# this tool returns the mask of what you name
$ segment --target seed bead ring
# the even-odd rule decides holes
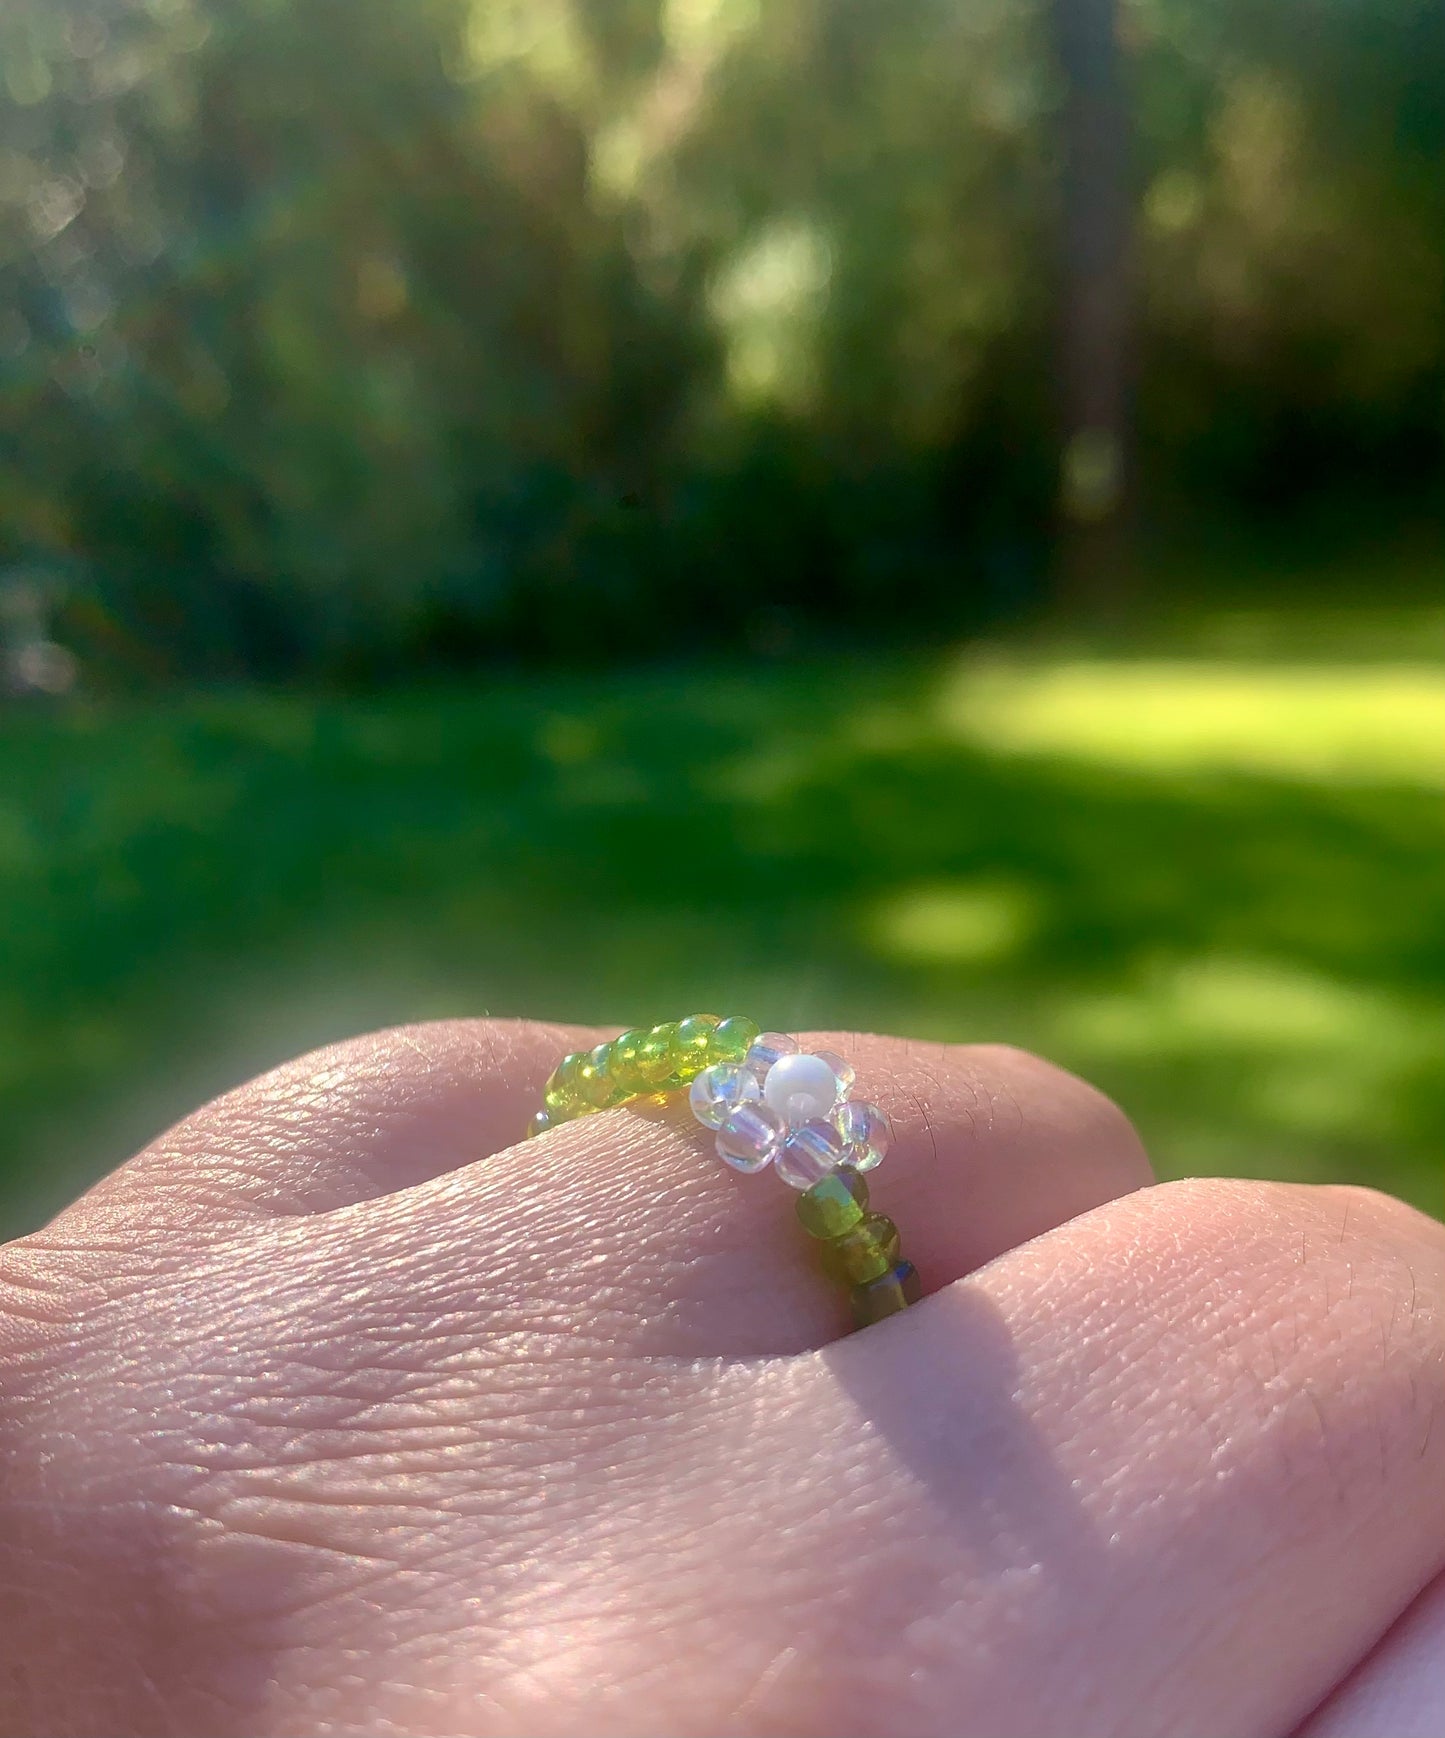
[[[899,1231],[888,1217],[870,1210],[866,1173],[876,1168],[889,1150],[892,1132],[888,1118],[877,1105],[850,1096],[856,1071],[832,1052],[805,1053],[792,1036],[764,1031],[746,1017],[695,1016],[645,1029],[633,1029],[588,1051],[565,1055],[544,1086],[543,1106],[528,1123],[528,1136],[597,1111],[687,1090],[692,1115],[714,1135],[716,1153],[731,1168],[749,1175],[771,1167],[795,1192],[797,1218],[819,1249],[825,1272],[849,1289],[855,1324],[863,1327],[903,1310],[920,1297],[920,1279],[912,1264],[900,1257]]]

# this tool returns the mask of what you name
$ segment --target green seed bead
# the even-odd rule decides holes
[[[641,1048],[649,1035],[646,1029],[632,1029],[625,1032],[612,1042],[610,1067],[613,1079],[631,1095],[645,1091],[648,1084],[640,1068]]]
[[[677,1022],[669,1022],[653,1027],[639,1045],[636,1068],[641,1078],[654,1088],[662,1085],[672,1072],[672,1049],[677,1030]]]
[[[834,1239],[851,1232],[863,1222],[868,1206],[868,1189],[864,1177],[850,1167],[843,1166],[827,1175],[796,1197],[796,1212],[805,1230],[816,1239]]]
[[[553,1126],[553,1120],[544,1108],[536,1112],[528,1122],[525,1138],[531,1138],[544,1132]]]
[[[605,1085],[605,1094],[601,1101],[601,1107],[606,1108],[623,1103],[636,1094],[637,1088],[628,1085],[619,1077],[615,1041],[600,1043],[590,1054],[590,1061]]]
[[[721,1021],[712,1033],[709,1048],[709,1058],[714,1061],[741,1061],[762,1031],[757,1023],[744,1016],[731,1016]]]
[[[605,1077],[601,1076],[589,1060],[579,1066],[577,1080],[578,1103],[577,1114],[583,1115],[602,1107],[604,1094],[607,1088]]]
[[[559,1069],[549,1079],[543,1091],[543,1104],[548,1111],[558,1115],[563,1115],[576,1104],[572,1086],[562,1084]]]
[[[918,1273],[908,1261],[900,1261],[880,1278],[852,1287],[851,1299],[855,1325],[865,1327],[896,1313],[917,1302],[922,1292]]]
[[[610,1071],[610,1045],[600,1044],[579,1065],[577,1072],[577,1094],[584,1111],[607,1108],[617,1101],[617,1088]]]
[[[711,1040],[720,1022],[716,1015],[693,1015],[678,1023],[672,1049],[672,1075],[680,1081],[689,1081],[709,1065]]]
[[[900,1255],[898,1230],[891,1220],[880,1214],[869,1214],[855,1227],[824,1245],[822,1256],[825,1269],[837,1281],[855,1286],[879,1279],[897,1264]]]
[[[543,1092],[543,1104],[555,1114],[570,1112],[574,1115],[579,1102],[577,1092],[577,1071],[587,1054],[582,1052],[567,1053],[548,1079]]]

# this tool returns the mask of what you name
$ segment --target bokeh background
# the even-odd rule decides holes
[[[0,1222],[25,1228],[196,1101],[305,1046],[384,1022],[485,1010],[643,1024],[696,1009],[1032,1046],[1092,1076],[1135,1115],[1162,1169],[1362,1179],[1445,1212],[1445,15],[1436,0],[5,0],[0,47]]]

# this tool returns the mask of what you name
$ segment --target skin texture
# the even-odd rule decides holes
[[[512,1734],[908,1734],[911,1738],[1406,1737],[1445,1733],[1445,1420],[1445,1228],[1370,1192],[1211,1181],[1155,1187],[1123,1115],[1083,1083],[1018,1052],[819,1033],[895,1120],[896,1148],[870,1181],[932,1294],[904,1316],[848,1336],[837,1292],[814,1271],[784,1186],[722,1168],[683,1111],[615,1111],[513,1144],[555,1057],[597,1035],[520,1023],[461,1022],[386,1033],[307,1057],[199,1111],[37,1234],[0,1251],[0,1732],[29,1735]]]

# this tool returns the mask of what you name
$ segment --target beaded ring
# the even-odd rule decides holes
[[[911,1263],[900,1258],[899,1233],[889,1217],[870,1211],[866,1173],[877,1167],[891,1146],[891,1125],[879,1106],[849,1096],[856,1072],[844,1059],[830,1052],[804,1053],[794,1038],[762,1030],[746,1017],[695,1016],[645,1029],[634,1029],[589,1051],[565,1055],[544,1086],[543,1105],[527,1125],[529,1138],[577,1117],[686,1089],[693,1116],[714,1135],[718,1157],[740,1172],[755,1173],[770,1166],[797,1193],[796,1216],[818,1247],[828,1275],[848,1286],[856,1325],[865,1326],[905,1309],[920,1297],[920,1278]]]

